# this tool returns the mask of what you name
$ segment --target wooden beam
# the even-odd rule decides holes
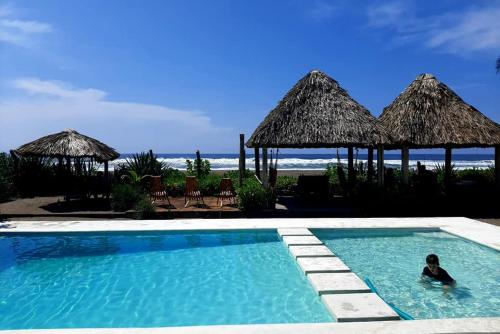
[[[268,155],[267,157],[268,152],[267,148],[262,147],[262,183],[265,188],[267,188],[268,184],[268,170],[269,172],[268,165]]]
[[[407,146],[403,146],[401,150],[401,181],[404,186],[408,185],[409,175],[409,149]]]
[[[255,170],[255,174],[259,180],[261,179],[260,170],[260,158],[259,149],[260,148],[256,147],[254,149]]]
[[[383,187],[384,185],[384,149],[383,145],[378,145],[380,146],[377,146],[377,182],[379,187]]]
[[[374,172],[373,165],[373,147],[369,147],[368,149],[367,168],[367,180],[370,184],[372,181]]]
[[[246,156],[245,158],[244,139],[244,134],[241,134],[239,135],[240,139],[240,147],[239,166],[239,185],[242,186],[243,182],[244,175],[245,171],[245,164]]]
[[[448,186],[450,182],[451,178],[451,165],[452,155],[452,151],[451,147],[446,147],[445,150],[445,171],[444,180],[445,186]]]
[[[497,189],[500,191],[500,145],[495,147],[495,176]]]
[[[355,178],[354,172],[353,157],[353,147],[348,147],[348,182],[349,186],[352,186],[354,184]]]

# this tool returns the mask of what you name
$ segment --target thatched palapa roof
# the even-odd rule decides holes
[[[97,140],[81,134],[73,130],[69,129],[58,133],[45,136],[29,143],[22,145],[13,152],[22,156],[34,156],[57,157],[86,158],[93,158],[99,161],[107,161],[116,159],[119,155],[114,149]]]
[[[385,143],[389,140],[386,132],[375,117],[364,107],[351,98],[345,90],[339,86],[338,82],[319,71],[311,71],[294,86],[256,129],[246,144],[248,147],[289,148],[349,147],[347,146],[366,147]]]
[[[431,74],[422,74],[417,77],[390,105],[386,107],[380,117],[382,123],[398,145],[405,145],[416,148],[433,147],[483,147],[500,145],[500,126],[485,116],[472,106],[463,101],[460,97],[447,86],[439,81]]]

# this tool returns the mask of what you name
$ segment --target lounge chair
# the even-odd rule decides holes
[[[152,203],[155,204],[159,204],[157,203],[163,204],[168,203],[168,206],[171,206],[171,204],[166,188],[162,182],[161,176],[151,176],[149,191],[149,195]]]
[[[186,176],[185,189],[185,204],[184,208],[188,206],[190,201],[192,200],[196,200],[198,205],[200,202],[205,206],[204,200],[200,190],[199,189],[198,181],[196,177],[192,176]]]
[[[223,204],[223,199],[229,200],[230,205],[231,204],[236,204],[236,193],[235,193],[232,181],[230,178],[222,178],[220,184],[220,191],[218,195],[217,196],[217,202],[218,204],[220,200],[220,205],[222,208]]]

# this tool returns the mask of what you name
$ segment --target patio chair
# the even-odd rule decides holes
[[[152,203],[155,204],[159,204],[157,203],[163,204],[168,203],[168,206],[172,206],[170,201],[169,198],[166,188],[162,182],[161,176],[151,176],[150,178],[149,195]]]
[[[222,208],[223,204],[223,200],[229,200],[230,205],[231,204],[236,204],[236,193],[235,193],[232,181],[230,178],[222,178],[220,182],[220,191],[218,195],[217,196],[217,204],[218,204],[220,200],[220,205]]]
[[[205,206],[204,200],[200,190],[199,189],[198,181],[196,177],[192,176],[186,176],[185,189],[185,208],[190,204],[188,203],[192,200],[196,200],[198,205],[200,202]]]

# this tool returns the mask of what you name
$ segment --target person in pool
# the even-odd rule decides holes
[[[422,278],[430,278],[438,281],[443,284],[443,288],[447,289],[447,288],[456,286],[456,281],[448,274],[446,270],[445,270],[439,266],[439,259],[437,255],[433,254],[429,254],[426,259],[427,266],[423,270],[422,274]]]

